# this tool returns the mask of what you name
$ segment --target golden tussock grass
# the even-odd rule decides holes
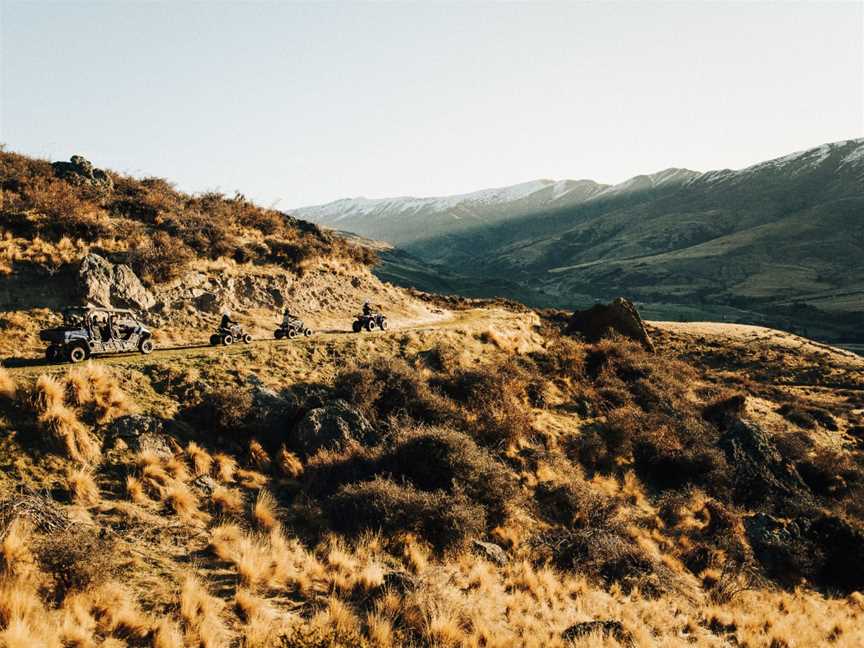
[[[255,471],[242,469],[238,469],[236,472],[236,476],[242,487],[252,490],[257,490],[263,488],[267,485],[268,479],[265,475]]]
[[[189,458],[192,462],[193,471],[196,476],[209,474],[213,463],[213,458],[209,453],[194,442],[190,441],[187,446],[186,453]]]
[[[239,514],[243,512],[245,503],[243,495],[239,490],[220,486],[215,488],[211,496],[211,500],[220,512],[224,514],[230,513],[233,514]]]
[[[224,453],[218,453],[213,456],[215,469],[215,476],[221,481],[225,483],[233,483],[236,469],[237,469],[237,463],[234,458]]]
[[[194,576],[188,575],[183,579],[180,595],[180,612],[185,632],[185,638],[187,645],[198,646],[205,648],[221,648],[227,645],[229,635],[222,617],[224,602],[212,596],[200,582]]]
[[[279,644],[278,633],[282,624],[276,612],[265,599],[259,597],[245,589],[239,588],[236,593],[234,600],[236,609],[243,623],[240,630],[243,648],[268,648]]]
[[[173,479],[183,482],[188,481],[191,477],[187,465],[182,458],[176,456],[172,456],[164,462],[164,467]]]
[[[34,569],[34,558],[30,550],[32,540],[29,525],[19,518],[13,520],[6,530],[0,545],[0,566],[4,580],[13,577],[18,578],[31,575]]]
[[[70,396],[71,402],[80,407],[91,408],[99,423],[106,423],[120,416],[134,412],[136,408],[126,393],[120,388],[117,378],[105,365],[89,361],[82,366],[70,369],[66,377],[67,390]]]
[[[43,374],[38,377],[33,400],[37,411],[37,419],[44,430],[48,432],[54,442],[63,447],[68,457],[83,463],[96,463],[101,457],[100,445],[87,428],[78,418],[74,410],[65,405],[65,391],[63,385],[55,379]]]
[[[15,397],[17,389],[14,380],[4,367],[0,366],[0,397],[8,399],[12,399]]]
[[[304,470],[303,465],[299,457],[282,446],[277,457],[277,466],[282,475],[295,479],[299,479],[302,475]]]
[[[257,525],[263,529],[269,530],[275,527],[278,521],[277,503],[271,494],[265,490],[260,490],[252,511],[253,518]]]
[[[163,618],[156,628],[153,638],[153,648],[184,648],[184,640],[183,635],[175,622],[167,618]]]
[[[210,520],[210,515],[200,509],[198,500],[194,493],[185,485],[179,482],[175,482],[166,488],[165,495],[166,502],[181,520],[189,524],[203,524]]]
[[[81,506],[86,507],[92,507],[98,505],[101,500],[100,492],[91,471],[84,469],[76,468],[68,470],[66,480],[68,489],[72,496],[72,501]]]
[[[257,470],[265,473],[270,471],[272,464],[271,458],[262,445],[255,439],[251,439],[249,445],[249,459],[252,466],[254,466]]]

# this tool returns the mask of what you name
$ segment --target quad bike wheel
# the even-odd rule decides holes
[[[76,345],[68,350],[68,358],[70,362],[75,363],[81,362],[87,359],[89,352],[84,346],[80,345]]]
[[[280,328],[279,328],[274,331],[274,336],[277,340],[281,339],[285,336],[285,332]]]
[[[303,332],[304,336],[307,337],[311,336],[312,334],[312,333],[311,329],[307,328],[305,328]]]
[[[224,346],[229,346],[233,344],[234,340],[233,336],[229,334],[225,334],[221,337],[221,341]]]
[[[252,340],[252,338],[251,334],[246,333],[242,335],[242,341],[246,344],[251,344]]]
[[[296,337],[297,333],[296,329],[292,328],[290,328],[287,333],[287,337],[292,340]]]
[[[379,324],[382,331],[386,331],[388,327],[388,323],[387,323],[386,319],[382,319]]]
[[[352,327],[354,333],[359,333],[361,330],[362,326],[360,322],[358,321],[354,321]]]
[[[371,320],[371,319],[366,322],[365,326],[366,330],[372,332],[375,328],[375,324],[374,320]]]
[[[141,341],[139,345],[139,349],[142,354],[147,355],[151,353],[154,349],[154,342],[150,339],[146,339]]]
[[[221,339],[219,335],[214,333],[210,337],[209,341],[211,346],[215,346],[219,344],[221,341]]]

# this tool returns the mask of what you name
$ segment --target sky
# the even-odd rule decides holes
[[[864,137],[864,2],[583,2],[387,2],[58,2],[0,0],[0,140],[7,149],[54,160],[81,153],[96,165],[139,176],[164,176],[186,191],[238,191],[264,205],[287,209],[348,197],[425,196],[454,194],[542,178],[588,178],[609,183],[674,166],[694,169],[737,168],[830,141]]]

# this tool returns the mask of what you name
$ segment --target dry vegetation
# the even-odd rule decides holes
[[[281,407],[260,404],[255,387],[237,382],[239,366],[217,361],[165,384],[155,372],[150,392],[130,396],[115,372],[96,364],[31,378],[2,373],[5,424],[18,431],[21,454],[50,491],[53,469],[63,505],[44,500],[65,513],[63,525],[46,525],[7,488],[3,528],[0,610],[1,645],[249,646],[762,646],[859,645],[864,619],[860,560],[862,453],[845,440],[861,424],[859,410],[806,402],[797,405],[814,419],[791,420],[783,397],[773,404],[777,429],[747,437],[741,426],[759,428],[752,405],[766,396],[677,360],[652,355],[621,339],[585,345],[546,328],[541,346],[520,354],[518,341],[471,334],[455,342],[445,334],[433,347],[397,344],[396,357],[349,363],[321,384],[282,382]],[[118,437],[115,428],[133,413],[164,410],[164,398],[177,399],[176,414],[147,438]],[[757,457],[743,445],[748,438],[775,448],[795,470],[771,464],[769,450]],[[320,421],[316,437],[302,431],[312,419]],[[279,381],[279,365],[268,359],[269,377]],[[330,426],[320,412],[336,412],[341,421]],[[820,434],[834,435],[834,445],[818,442]],[[770,532],[754,536],[759,523]]]
[[[522,311],[466,308],[454,324],[380,335],[324,338],[308,345],[251,346],[240,352],[141,358],[40,371],[0,369],[0,646],[308,647],[341,646],[738,646],[776,648],[861,645],[864,634],[864,401],[859,374],[816,354],[742,346],[657,334],[659,355],[619,338],[589,345],[561,335],[553,323]],[[307,260],[328,255],[352,263],[369,261],[320,231],[235,197],[182,195],[161,179],[136,180],[111,173],[110,189],[58,179],[48,163],[2,152],[3,270],[32,265],[53,271],[93,248],[120,254],[151,283],[176,277],[193,257],[277,263],[299,273]]]
[[[89,250],[120,253],[145,282],[160,283],[180,276],[193,259],[231,258],[239,262],[268,262],[300,273],[309,261],[331,256],[369,265],[374,259],[367,248],[349,245],[309,224],[255,205],[239,194],[231,198],[215,192],[192,196],[177,191],[168,181],[160,178],[138,179],[107,171],[111,184],[99,185],[59,178],[49,162],[0,150],[0,236],[0,273],[9,274],[18,266],[29,264],[52,272],[83,257]]]

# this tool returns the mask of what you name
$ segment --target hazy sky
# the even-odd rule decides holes
[[[864,136],[864,2],[679,3],[291,3],[1,2],[0,139],[9,149],[58,160],[81,152],[96,164],[137,175],[163,175],[187,190],[239,190],[261,202],[287,208],[352,196],[442,195],[542,178],[590,178],[610,183],[675,165],[696,169],[735,168],[825,142]]]

